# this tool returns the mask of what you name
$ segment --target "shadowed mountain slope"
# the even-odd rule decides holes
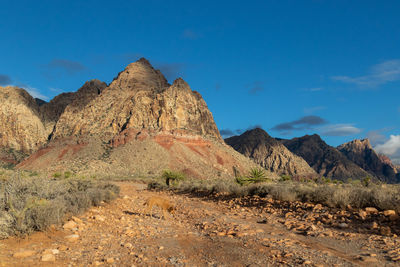
[[[285,146],[273,138],[269,136],[267,132],[259,128],[247,131],[239,136],[235,136],[225,139],[226,143],[231,146],[237,151],[250,158],[255,162],[259,164],[266,169],[272,172],[276,172],[280,175],[289,175],[303,177],[313,177],[317,175],[315,171],[309,166],[305,160],[289,151]]]
[[[290,151],[301,157],[320,175],[331,178],[345,181],[349,178],[354,179],[361,179],[372,175],[361,168],[350,160],[339,151],[337,149],[326,144],[318,135],[314,134],[315,135],[306,135],[302,137],[289,140],[280,140]]]
[[[378,155],[373,149],[368,139],[361,140],[355,140],[341,145],[337,147],[339,151],[343,153],[347,158],[365,170],[371,173],[379,178],[380,180],[391,183],[398,183],[400,180],[400,176],[397,170],[388,157],[382,155]]]

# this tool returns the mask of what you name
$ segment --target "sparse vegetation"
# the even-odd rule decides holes
[[[185,180],[185,175],[182,173],[174,171],[168,170],[164,170],[162,174],[162,179],[164,179],[167,186],[169,186],[174,185],[174,186],[178,185],[181,181]]]
[[[23,235],[36,230],[43,230],[52,224],[58,224],[71,215],[78,214],[93,205],[98,206],[103,201],[107,202],[117,197],[119,190],[117,186],[107,183],[85,179],[64,179],[60,180],[37,177],[23,177],[17,175],[4,180],[0,181],[0,238],[4,238],[10,235]]]
[[[236,182],[241,185],[249,185],[249,184],[265,182],[269,180],[265,173],[264,169],[260,168],[252,168],[246,176],[237,176],[235,179]]]
[[[203,183],[199,181],[188,180],[182,183],[177,187],[173,189],[181,192],[192,193],[199,195],[210,195],[218,193],[223,193],[235,197],[239,197],[255,195],[263,197],[270,197],[277,200],[284,201],[297,201],[308,202],[317,204],[319,203],[330,207],[346,209],[350,207],[355,208],[375,207],[380,210],[392,209],[400,212],[400,185],[372,184],[368,186],[364,186],[360,183],[327,183],[325,178],[323,183],[307,182],[285,181],[239,185],[236,178],[236,182],[226,182],[218,181]],[[162,190],[167,188],[154,181],[148,188],[152,189]]]

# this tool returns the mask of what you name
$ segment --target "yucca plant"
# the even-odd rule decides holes
[[[179,183],[181,181],[185,180],[185,175],[182,173],[169,170],[164,170],[162,174],[162,178],[165,179],[166,185],[169,186],[173,184],[175,185]]]
[[[239,176],[235,177],[235,181],[239,184],[241,185],[245,185],[253,183],[265,182],[269,180],[269,179],[266,175],[265,170],[261,168],[252,168],[249,172],[247,176]]]

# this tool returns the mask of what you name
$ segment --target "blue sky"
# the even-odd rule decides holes
[[[17,1],[1,0],[0,5],[0,85],[12,84],[26,88],[33,94],[47,100],[62,92],[75,91],[86,81],[95,78],[109,82],[129,63],[143,56],[165,73],[170,82],[180,76],[203,95],[222,133],[238,133],[260,124],[272,136],[286,138],[317,133],[330,144],[335,146],[353,139],[369,137],[378,150],[400,160],[400,1],[330,1],[326,0],[292,1],[203,1],[196,3],[189,1]]]

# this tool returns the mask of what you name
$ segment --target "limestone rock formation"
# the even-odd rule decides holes
[[[103,89],[107,87],[106,83],[102,82],[98,80],[92,80],[87,82],[76,92],[63,93],[53,98],[49,103],[45,103],[40,106],[40,111],[42,119],[49,136],[51,134],[55,125],[58,121],[60,117],[64,112],[67,109],[68,112],[75,112],[79,111],[84,108],[87,104],[101,93]]]
[[[147,60],[141,59],[131,64],[122,72],[113,81],[94,101],[86,103],[79,108],[67,108],[58,121],[53,135],[53,139],[71,136],[97,135],[107,142],[123,132],[132,131],[138,131],[145,129],[156,132],[167,131],[181,131],[222,140],[211,113],[199,93],[192,91],[186,82],[179,78],[170,86],[162,74],[151,66]]]
[[[10,149],[27,153],[34,151],[42,145],[46,143],[47,139],[45,128],[42,122],[39,107],[33,97],[23,89],[15,87],[0,87],[0,148],[6,149]]]
[[[290,151],[301,157],[320,175],[331,178],[345,181],[349,178],[354,179],[362,179],[372,175],[361,168],[350,160],[335,148],[328,145],[316,134],[313,135],[306,135],[302,137],[289,140],[280,140]]]
[[[24,169],[55,171],[69,170],[75,172],[104,175],[132,176],[156,176],[166,169],[182,171],[189,176],[207,179],[219,177],[233,180],[233,168],[245,172],[257,165],[224,143],[216,126],[212,115],[200,94],[192,90],[184,80],[176,79],[171,86],[161,73],[153,68],[145,58],[127,66],[107,87],[101,82],[93,81],[88,86],[84,86],[76,93],[60,115],[55,125],[48,144],[17,166]],[[277,174],[269,173],[269,177],[276,178]],[[57,118],[58,113],[51,118]]]
[[[337,147],[339,151],[343,153],[347,158],[365,170],[369,172],[383,181],[391,183],[395,183],[399,182],[397,171],[395,167],[392,163],[389,158],[383,155],[378,155],[373,149],[368,139],[361,140],[355,140],[341,145]]]
[[[304,178],[308,178],[316,176],[317,174],[307,163],[305,160],[289,151],[285,146],[273,138],[269,136],[267,132],[259,128],[247,131],[239,136],[235,136],[225,139],[226,143],[234,148],[235,150],[252,159],[263,167],[272,172],[275,172],[280,175],[284,175],[298,176]]]

